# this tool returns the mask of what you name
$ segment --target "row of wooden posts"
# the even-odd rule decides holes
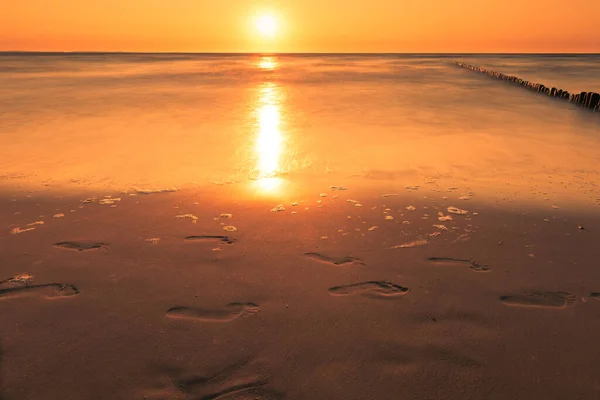
[[[582,92],[578,94],[571,94],[566,90],[554,88],[555,87],[550,88],[542,84],[530,82],[517,77],[507,75],[497,72],[487,70],[483,68],[474,66],[456,61],[456,65],[468,69],[475,71],[503,80],[519,85],[528,89],[542,93],[549,96],[568,101],[580,107],[596,112],[600,112],[600,94],[595,92]]]

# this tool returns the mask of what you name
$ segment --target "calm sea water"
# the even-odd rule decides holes
[[[0,54],[0,173],[2,186],[34,187],[42,183],[68,184],[76,182],[79,186],[122,189],[137,185],[174,186],[243,180],[285,175],[289,177],[329,173],[341,176],[396,177],[406,174],[423,177],[434,176],[489,187],[490,191],[508,179],[521,188],[541,184],[556,185],[547,179],[551,174],[565,180],[582,179],[594,185],[600,175],[600,116],[454,66],[452,61],[459,60],[575,92],[583,90],[600,92],[600,55],[288,55],[231,55],[143,54],[47,55]]]

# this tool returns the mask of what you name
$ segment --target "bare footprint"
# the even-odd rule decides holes
[[[548,308],[563,308],[575,302],[575,296],[571,293],[560,291],[552,292],[533,291],[529,292],[525,292],[520,294],[500,296],[500,301],[507,305],[514,306]]]
[[[0,290],[0,298],[11,298],[34,294],[48,298],[61,298],[73,296],[79,294],[79,290],[73,285],[56,283],[35,285],[31,285],[24,283],[11,285],[3,284]]]
[[[155,390],[145,393],[143,398],[149,400],[166,400],[189,399],[190,395],[199,400],[274,400],[284,398],[281,394],[271,391],[265,387],[269,382],[265,380],[260,380],[260,377],[240,377],[226,381],[214,381],[210,378],[198,377],[193,377],[174,382],[176,388],[166,388]]]
[[[244,400],[259,400],[276,398],[264,394],[268,391],[262,389],[269,382],[258,380],[252,377],[248,377],[246,378],[237,378],[228,382],[224,382],[219,385],[215,385],[214,391],[199,398],[202,400],[215,400],[219,399],[223,400],[227,399]]]
[[[228,366],[210,375],[182,375],[181,370],[168,368],[167,372],[171,377],[172,386],[165,382],[160,389],[157,388],[151,392],[149,399],[165,399],[192,398],[200,400],[223,400],[227,399],[246,400],[272,400],[284,398],[283,394],[269,389],[270,379],[260,373],[243,371],[248,366],[246,361]],[[149,398],[146,394],[144,398]]]
[[[96,242],[90,241],[66,241],[53,244],[55,247],[78,251],[84,251],[97,249],[109,246],[105,243]]]
[[[253,303],[231,303],[219,310],[211,310],[189,307],[173,307],[166,312],[167,317],[175,319],[191,319],[206,322],[228,322],[243,316],[255,314],[260,311],[260,307]]]
[[[389,282],[379,281],[369,281],[360,283],[334,287],[330,288],[328,291],[331,295],[338,296],[345,296],[358,294],[365,295],[371,295],[388,297],[395,296],[402,296],[409,292],[409,288],[403,287]]]
[[[317,261],[335,265],[356,264],[361,265],[365,264],[359,259],[355,257],[351,256],[345,256],[342,258],[337,258],[337,259],[324,255],[317,253],[305,253],[304,255],[309,258]]]
[[[438,264],[449,264],[447,265],[456,264],[466,264],[472,269],[479,272],[486,272],[491,270],[486,266],[488,265],[478,263],[473,260],[457,259],[445,257],[428,257],[428,261]]]
[[[228,236],[212,235],[195,235],[193,236],[188,236],[184,239],[187,241],[219,241],[226,244],[232,244],[236,242],[236,240]]]

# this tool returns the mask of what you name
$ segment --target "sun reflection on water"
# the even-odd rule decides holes
[[[256,142],[256,149],[258,156],[258,164],[257,166],[260,178],[269,177],[278,172],[282,145],[282,137],[280,129],[280,111],[278,105],[268,103],[261,106],[258,111],[259,117],[259,133]],[[271,93],[272,88],[266,87],[264,96],[265,101]]]
[[[282,122],[281,97],[282,96],[280,87],[271,82],[265,82],[259,88],[259,94],[256,104],[255,113],[257,132],[255,144],[256,164],[256,172],[255,176],[258,180],[258,185],[261,190],[267,192],[272,192],[278,188],[281,184],[281,178],[277,178],[277,174],[281,172],[281,159],[284,148],[284,140],[281,128]],[[269,69],[276,68],[277,64],[276,59],[272,57],[263,57],[259,63],[259,67]]]
[[[262,56],[258,63],[258,66],[262,69],[268,70],[272,70],[276,69],[279,65],[276,58],[275,57],[267,56]]]

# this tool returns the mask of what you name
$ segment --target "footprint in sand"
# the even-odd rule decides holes
[[[269,383],[259,377],[251,376],[244,376],[229,380],[201,382],[195,382],[193,378],[187,381],[183,381],[179,382],[179,386],[185,388],[185,392],[191,393],[196,392],[202,392],[206,394],[198,398],[202,400],[232,399],[239,400],[267,400],[281,398],[276,394],[263,387]],[[195,385],[203,385],[196,388],[194,388]]]
[[[317,253],[305,253],[304,255],[309,258],[317,261],[335,265],[355,264],[364,265],[364,263],[359,259],[355,257],[349,256],[345,256],[342,258],[334,258],[324,255]]]
[[[166,312],[167,317],[175,319],[189,319],[207,322],[229,322],[240,317],[255,314],[260,311],[260,307],[253,303],[230,303],[222,309],[212,310],[189,307],[173,307]]]
[[[64,242],[55,243],[54,246],[60,248],[71,250],[80,251],[85,251],[97,249],[102,248],[109,245],[105,243],[96,242],[92,241],[66,241]]]
[[[484,264],[480,264],[472,260],[458,259],[451,258],[445,257],[428,257],[428,261],[438,264],[444,264],[448,265],[457,264],[466,264],[472,269],[479,272],[485,272],[492,271]]]
[[[212,235],[196,235],[194,236],[188,236],[184,239],[187,241],[192,241],[196,242],[197,241],[201,242],[206,241],[220,241],[221,243],[228,244],[232,244],[236,242],[236,240],[228,236]]]
[[[285,398],[283,394],[269,389],[270,379],[261,373],[246,371],[249,366],[247,361],[228,366],[209,375],[185,375],[178,369],[168,368],[169,381],[160,384],[161,388],[157,388],[144,394],[144,398],[150,400],[166,399],[193,398],[201,400],[233,399],[240,400],[272,400]]]
[[[79,294],[79,290],[75,286],[70,284],[52,283],[48,284],[32,285],[31,277],[28,274],[7,279],[0,282],[0,298],[9,298],[20,297],[26,295],[36,295],[48,298],[57,298],[73,296]]]
[[[512,306],[548,308],[563,308],[575,302],[575,296],[571,293],[560,291],[552,292],[532,291],[519,294],[501,296],[500,301],[507,305]]]
[[[369,296],[381,296],[385,297],[400,296],[404,295],[409,292],[409,288],[403,287],[389,282],[381,281],[368,281],[370,282],[365,282],[341,286],[332,287],[327,291],[334,296],[346,296],[358,294]]]
[[[261,376],[255,377],[249,376],[247,377],[238,377],[229,381],[214,381],[210,378],[199,377],[195,377],[179,380],[173,382],[173,387],[154,390],[144,393],[143,400],[172,400],[193,398],[203,400],[278,400],[284,398],[281,394],[270,390],[265,387],[269,382],[265,380],[261,380]]]

